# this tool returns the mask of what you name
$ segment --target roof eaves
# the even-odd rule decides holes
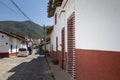
[[[5,35],[13,37],[19,40],[24,40],[24,38],[19,36],[18,35],[14,33],[15,34],[7,32],[2,30],[0,30],[0,33],[7,34]]]
[[[64,0],[49,0],[48,7],[48,17],[53,17],[56,9],[56,7],[61,6],[61,5],[63,1]]]

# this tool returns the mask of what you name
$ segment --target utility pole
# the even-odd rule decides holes
[[[46,58],[46,30],[45,25],[43,25],[44,33],[44,52]]]

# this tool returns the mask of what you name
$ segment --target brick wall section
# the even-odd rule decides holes
[[[65,57],[64,68],[65,71],[68,72],[67,69],[68,71],[68,54],[69,53],[65,52]]]
[[[57,50],[59,51],[58,52],[54,51],[52,53],[52,59],[56,59],[56,55],[59,56],[57,58],[59,62],[59,64],[58,64],[61,69],[62,67],[62,51]],[[56,53],[57,53],[58,54],[56,54]]]
[[[54,51],[51,52],[52,58],[52,59],[56,59],[56,52]]]
[[[58,51],[58,55],[59,65],[61,69],[62,67],[62,52],[60,51]]]
[[[108,51],[91,50],[77,49],[76,49],[76,75],[77,73],[76,78],[76,80],[120,80],[120,52]]]
[[[75,59],[75,13],[73,12],[71,16],[68,18],[67,25],[68,25],[67,28],[68,42],[68,73],[70,73],[75,80],[76,72]]]
[[[64,63],[64,69],[67,73],[68,71],[67,72],[68,68],[67,66],[69,65],[67,64],[68,62],[67,63],[68,59],[68,53],[66,51],[64,55],[65,56]],[[59,65],[62,69],[61,65],[62,67],[62,52],[60,51],[58,51],[58,55]],[[51,54],[52,59],[56,59],[56,51],[52,51]]]

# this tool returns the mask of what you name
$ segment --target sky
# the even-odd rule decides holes
[[[41,25],[41,26],[44,25],[52,25],[53,23],[53,18],[48,18],[47,15],[47,5],[49,0],[13,0],[26,15],[34,22]],[[0,21],[12,20],[13,21],[23,21],[28,20],[27,18],[23,16],[23,15],[15,6],[10,0],[0,0]]]

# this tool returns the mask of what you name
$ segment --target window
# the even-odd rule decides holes
[[[20,48],[19,51],[26,51],[28,49],[24,48]]]
[[[7,41],[5,44],[8,45]]]
[[[3,34],[2,37],[3,38],[4,38]]]

